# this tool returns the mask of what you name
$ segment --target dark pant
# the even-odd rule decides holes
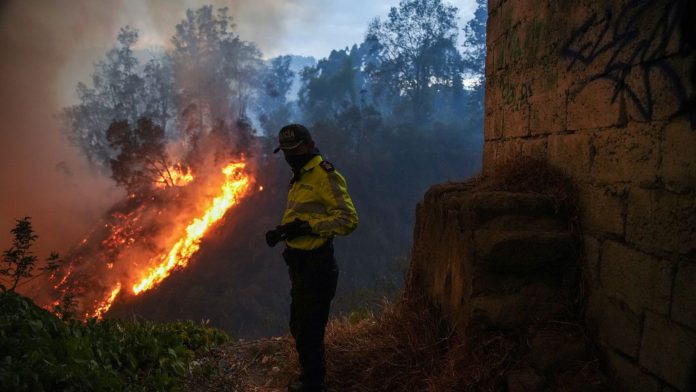
[[[335,293],[338,275],[338,269],[333,254],[333,247],[329,244],[318,250],[306,251],[287,249],[283,252],[284,259],[288,265],[291,285],[290,331],[295,340],[301,367],[301,373],[300,380],[309,388],[322,386],[326,372],[325,361],[324,335],[329,313],[330,305]]]

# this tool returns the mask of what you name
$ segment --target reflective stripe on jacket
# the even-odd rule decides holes
[[[307,221],[311,226],[313,234],[286,240],[286,244],[291,248],[307,250],[316,249],[322,245],[329,239],[337,235],[346,235],[350,233],[357,227],[358,217],[352,201],[348,193],[345,179],[328,162],[321,164],[323,160],[321,156],[316,156],[303,167],[299,179],[292,184],[288,196],[288,203],[281,223],[286,224],[297,219]]]

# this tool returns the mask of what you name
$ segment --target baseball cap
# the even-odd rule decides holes
[[[286,150],[290,150],[296,148],[306,141],[313,141],[307,128],[299,124],[290,124],[281,128],[278,135],[279,141],[279,145],[275,148],[273,152],[276,153],[281,149]]]

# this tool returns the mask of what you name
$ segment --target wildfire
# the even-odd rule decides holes
[[[87,313],[84,318],[90,318],[95,317],[98,319],[102,319],[103,314],[106,313],[111,306],[121,289],[121,284],[117,283],[115,287],[112,290],[109,296],[100,303],[92,314]]]
[[[212,225],[224,216],[225,212],[231,207],[238,203],[241,198],[245,195],[249,188],[250,182],[249,176],[244,173],[245,162],[228,164],[222,171],[226,179],[220,190],[220,194],[210,202],[209,206],[201,216],[194,219],[185,229],[185,234],[173,245],[168,253],[160,258],[157,266],[149,270],[147,274],[132,286],[133,293],[137,295],[152,288],[167,277],[174,268],[186,266],[191,256],[199,249],[201,239]]]
[[[168,179],[160,181],[155,184],[158,188],[165,188],[168,186],[184,186],[193,181],[194,177],[191,171],[190,167],[183,168],[181,164],[177,164],[167,169],[167,175]]]

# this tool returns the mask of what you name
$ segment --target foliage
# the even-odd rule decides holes
[[[136,127],[132,129],[127,121],[122,120],[113,122],[108,129],[106,135],[110,147],[118,152],[117,156],[110,160],[112,175],[117,184],[122,185],[131,193],[135,193],[140,189],[158,183],[162,183],[169,186],[173,185],[172,176],[168,169],[170,165],[165,151],[164,140],[164,132],[163,128],[155,124],[149,118],[139,118]]]
[[[292,60],[291,56],[280,56],[272,59],[260,73],[259,79],[260,91],[255,101],[256,108],[261,126],[269,135],[275,135],[276,131],[288,122],[290,115],[290,107],[288,101],[288,96],[296,73],[289,68]]]
[[[431,109],[429,95],[442,89],[461,88],[461,79],[457,77],[462,71],[462,58],[456,46],[458,32],[456,21],[457,7],[445,4],[440,0],[401,0],[398,8],[392,7],[386,20],[382,21],[378,18],[371,22],[367,35],[367,42],[371,44],[373,51],[377,53],[378,64],[370,68],[369,73],[376,83],[384,84],[397,94],[407,96],[412,106],[412,112],[416,120],[422,120],[427,118]],[[456,80],[459,86],[453,85]]]
[[[34,255],[31,248],[34,242],[38,237],[34,232],[29,216],[16,221],[16,225],[11,231],[13,237],[12,246],[3,253],[3,262],[7,264],[6,268],[0,269],[0,275],[9,277],[11,281],[11,285],[8,290],[14,291],[22,279],[33,277],[32,273],[39,258]],[[46,260],[46,265],[39,269],[44,273],[49,273],[58,269],[60,265],[59,255],[53,251]],[[2,291],[6,290],[5,286],[1,285]]]
[[[63,321],[47,311],[38,307],[29,299],[11,292],[2,292],[0,296],[0,350],[3,354],[0,360],[0,383],[4,390],[29,390],[104,391],[138,390],[143,391],[176,389],[179,378],[193,371],[192,361],[195,350],[206,350],[229,339],[226,335],[214,329],[188,322],[164,324],[91,319],[85,325],[73,320]]]
[[[485,66],[486,46],[486,32],[487,10],[487,4],[485,0],[476,0],[477,4],[477,8],[472,19],[468,21],[464,28],[464,43],[463,60],[465,68],[474,74],[483,76]]]

